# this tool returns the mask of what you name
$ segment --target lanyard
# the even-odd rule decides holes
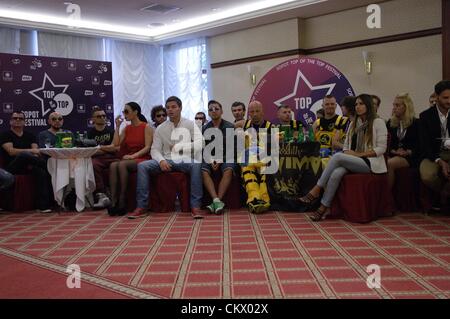
[[[403,123],[401,121],[400,124],[397,130],[397,136],[400,142],[401,141],[404,139],[404,138],[406,134],[407,129],[403,127]]]

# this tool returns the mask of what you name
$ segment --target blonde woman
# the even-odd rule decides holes
[[[373,173],[377,174],[386,173],[387,170],[384,156],[387,146],[387,129],[384,121],[377,116],[371,95],[361,94],[356,98],[355,109],[356,114],[355,119],[352,123],[347,134],[343,149],[343,153],[338,153],[332,156],[327,166],[317,184],[303,197],[299,198],[302,203],[311,206],[320,198],[322,191],[324,191],[320,206],[315,213],[309,216],[312,221],[319,221],[326,218],[330,211],[331,204],[341,181],[345,174],[350,173]]]
[[[390,142],[388,148],[389,150],[388,169],[389,189],[392,190],[395,182],[395,171],[400,168],[407,167],[417,167],[418,163],[419,127],[418,119],[415,118],[414,104],[408,93],[402,94],[396,96],[393,103],[392,117],[387,124],[388,131],[390,135]]]

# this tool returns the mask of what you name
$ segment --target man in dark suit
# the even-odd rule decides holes
[[[449,197],[450,193],[450,121],[448,118],[450,107],[450,81],[446,80],[436,83],[435,90],[437,97],[436,104],[420,114],[420,134],[419,132],[422,161],[420,165],[420,174],[424,184],[436,192],[441,194],[441,203]]]

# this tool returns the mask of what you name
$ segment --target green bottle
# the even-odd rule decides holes
[[[56,140],[55,147],[57,148],[61,148],[62,146],[62,139],[64,135],[64,133],[62,132],[57,132],[56,135]]]
[[[315,141],[315,137],[314,132],[312,126],[310,126],[309,129],[308,133],[309,139],[310,142],[314,142]]]
[[[291,126],[289,125],[281,125],[281,130],[283,133],[284,138],[284,142],[286,143],[290,142],[290,141],[292,138]]]
[[[299,130],[298,135],[298,141],[299,143],[303,143],[305,140],[304,131],[302,126]]]
[[[303,126],[301,122],[299,120],[298,123],[297,133],[296,138],[294,135],[293,141],[296,142],[301,142],[300,137],[300,132],[303,132]]]

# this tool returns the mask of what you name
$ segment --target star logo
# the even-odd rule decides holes
[[[65,93],[69,85],[55,85],[49,76],[45,73],[42,85],[40,88],[34,90],[29,92],[33,96],[38,99],[41,103],[42,112],[42,116],[44,116],[55,108],[55,104],[54,97],[61,93]]]
[[[292,107],[293,105],[297,110],[301,109],[303,124],[311,125],[315,118],[311,113],[316,110],[311,109],[317,107],[317,102],[322,100],[325,95],[330,95],[337,84],[333,83],[324,85],[314,86],[311,83],[299,69],[297,72],[295,84],[292,93],[278,100],[274,101],[274,104],[278,107],[284,104]]]
[[[330,84],[317,86],[313,86],[304,75],[300,70],[298,70],[295,83],[294,88],[292,93],[274,102],[277,106],[281,106],[283,104],[292,105],[296,105],[297,110],[299,107],[299,97],[304,97],[311,96],[311,92],[318,90],[327,90],[323,96],[331,94],[336,84]]]
[[[316,112],[322,108],[323,100],[326,95],[333,95],[337,101],[342,100],[345,96],[354,95],[354,91],[348,80],[336,67],[320,59],[297,57],[283,62],[275,66],[264,75],[255,88],[249,101],[257,101],[261,102],[264,108],[264,114],[267,119],[275,123],[280,122],[278,110],[280,106],[285,105],[291,109],[291,118],[302,122],[303,126],[308,127],[313,124],[316,118]],[[336,113],[340,114],[340,108],[337,104]]]

